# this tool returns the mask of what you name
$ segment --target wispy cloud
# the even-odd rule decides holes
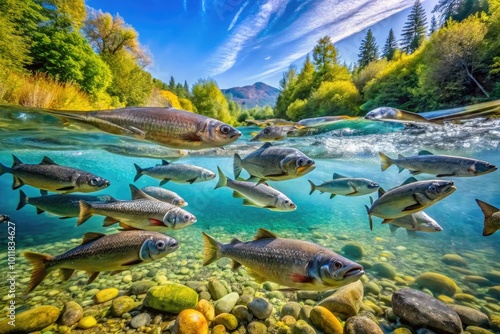
[[[201,1],[202,12],[205,13],[206,13],[206,1],[204,0]]]
[[[185,12],[187,12],[187,0],[183,0],[183,7]]]
[[[230,31],[234,26],[238,20],[238,19],[240,15],[248,4],[249,4],[249,1],[246,1],[244,5],[241,7],[233,18],[233,19],[230,24],[227,30],[228,31]]]

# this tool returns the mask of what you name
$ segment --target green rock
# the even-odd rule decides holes
[[[228,294],[229,292],[225,285],[219,280],[215,278],[213,278],[209,280],[208,285],[208,289],[211,295],[214,300],[217,300]]]
[[[16,314],[15,319],[15,326],[9,325],[10,318],[0,321],[0,333],[28,333],[41,330],[55,323],[60,315],[60,309],[54,306],[42,305],[29,310]]]
[[[353,242],[349,242],[343,247],[342,247],[341,251],[346,257],[354,259],[361,259],[364,255],[365,252],[363,246],[357,243]]]
[[[460,290],[453,279],[441,274],[432,272],[425,272],[418,277],[415,281],[415,284],[421,288],[427,288],[432,291],[439,294],[444,294],[449,296],[453,296],[456,292],[460,292]]]
[[[69,301],[71,302],[66,303],[62,312],[59,322],[61,325],[70,327],[77,323],[83,316],[84,315],[84,311],[82,307],[77,303],[73,301]]]
[[[486,278],[481,276],[475,275],[468,275],[464,277],[464,281],[467,282],[476,284],[480,286],[490,286],[492,285],[490,281]]]
[[[228,331],[232,331],[236,329],[238,326],[238,320],[234,315],[227,313],[223,313],[216,316],[213,321],[213,324],[216,325],[222,324]]]
[[[119,290],[115,288],[107,288],[109,289],[105,289],[101,290],[94,295],[94,302],[98,304],[106,302],[114,298],[119,295]]]
[[[489,280],[493,282],[500,283],[500,271],[498,270],[491,270],[490,272],[485,274],[484,276]]]
[[[161,311],[177,314],[186,309],[193,309],[196,307],[198,300],[198,295],[195,290],[183,285],[174,283],[169,283],[162,286],[156,286],[149,289],[143,302],[144,306],[152,308]]]
[[[315,329],[308,324],[308,323],[303,320],[299,320],[293,325],[292,330],[292,334],[316,334],[316,333]]]
[[[295,319],[299,319],[300,312],[301,310],[301,306],[299,303],[295,302],[289,302],[284,305],[283,306],[281,310],[281,315],[284,316],[289,315],[295,318]]]
[[[269,299],[273,299],[284,300],[285,298],[282,292],[278,291],[271,291],[267,293],[266,296]]]
[[[249,334],[266,334],[267,332],[267,326],[263,323],[259,321],[252,321],[247,327],[246,329]]]
[[[239,298],[238,292],[237,294],[235,291],[224,296],[215,302],[214,306],[215,310],[215,314],[228,313],[230,313],[236,304]]]
[[[500,286],[494,286],[490,288],[489,288],[487,293],[491,296],[497,299],[498,300],[500,300]]]
[[[500,315],[491,315],[490,318],[489,324],[492,331],[496,332],[500,332]]]
[[[413,334],[413,332],[409,329],[405,327],[399,327],[394,330],[393,334]]]
[[[233,308],[233,309],[231,313],[232,314],[241,322],[250,323],[253,319],[253,314],[249,311],[247,307],[243,305],[238,305]]]
[[[364,285],[364,292],[365,294],[369,294],[370,293],[375,295],[379,295],[382,289],[381,288],[381,287],[374,282],[369,282]]]
[[[121,296],[117,298],[112,302],[111,310],[110,308],[111,314],[112,314],[117,317],[121,317],[124,313],[127,313],[131,311],[135,306],[135,304],[134,299],[128,296]]]
[[[151,280],[142,280],[144,281],[135,282],[130,286],[129,290],[130,294],[134,295],[145,294],[151,287],[156,286],[159,284]]]
[[[312,309],[312,306],[310,305],[303,305],[301,309],[300,310],[299,319],[303,320],[307,322],[309,321],[310,317],[310,313]]]
[[[456,312],[459,316],[464,326],[468,326],[468,325],[472,326],[487,327],[488,325],[488,316],[485,314],[475,309],[466,306],[460,305],[453,305],[447,305]]]
[[[396,269],[391,265],[387,263],[376,263],[372,268],[372,270],[376,272],[376,274],[380,277],[391,279],[393,279],[396,275]]]
[[[484,328],[476,326],[467,326],[466,329],[466,331],[472,334],[493,334],[493,332]]]
[[[467,261],[461,256],[457,254],[446,254],[441,258],[442,262],[448,265],[460,267],[466,267],[467,265]]]

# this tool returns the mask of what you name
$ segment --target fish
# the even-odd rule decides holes
[[[109,181],[97,175],[75,168],[59,165],[46,156],[44,156],[40,164],[25,164],[19,159],[13,155],[14,164],[9,168],[0,163],[0,176],[6,173],[11,173],[14,179],[12,189],[15,190],[26,184],[41,189],[43,194],[47,191],[66,193],[77,192],[94,192],[105,188],[111,185]]]
[[[260,228],[253,241],[243,242],[235,238],[229,244],[223,244],[204,232],[203,231],[204,247],[204,261],[202,265],[206,266],[222,258],[226,257],[232,259],[232,269],[237,270],[242,265],[246,267],[248,274],[258,282],[270,281],[294,289],[320,291],[335,289],[356,281],[364,274],[363,266],[348,259],[322,246],[311,242],[292,239],[280,238],[266,229]]]
[[[434,232],[439,232],[443,230],[443,229],[434,219],[429,216],[423,211],[419,211],[410,215],[407,215],[402,217],[396,218],[389,222],[390,226],[390,230],[394,233],[398,228],[403,228],[409,231]]]
[[[491,235],[497,231],[500,227],[500,210],[497,208],[478,199],[476,201],[482,211],[484,215],[484,223],[483,236],[487,236]]]
[[[415,156],[404,157],[403,155],[399,154],[397,159],[392,159],[383,153],[379,152],[381,163],[381,168],[383,172],[392,165],[398,166],[400,172],[405,169],[409,170],[411,174],[416,175],[422,173],[433,174],[439,177],[451,176],[462,177],[467,177],[483,175],[496,171],[498,168],[494,165],[488,162],[469,158],[455,156],[441,155],[435,155],[428,151],[422,150]]]
[[[373,110],[369,112],[365,115],[365,119],[369,120],[382,121],[394,122],[407,123],[419,123],[438,124],[440,125],[444,123],[440,120],[431,120],[424,117],[418,114],[390,107],[381,107]]]
[[[132,191],[132,199],[142,198],[143,194],[146,194],[155,199],[174,205],[180,207],[184,207],[188,205],[188,202],[186,201],[176,193],[172,191],[159,187],[151,186],[147,186],[142,188],[140,193],[136,191],[136,186]],[[132,190],[132,184],[131,187]]]
[[[85,201],[80,201],[80,212],[77,225],[81,225],[90,218],[94,214],[101,215],[106,217],[103,224],[104,227],[110,226],[117,223],[124,229],[135,229],[164,232],[164,231],[181,229],[196,223],[196,216],[177,206],[154,199],[141,198],[141,199],[128,200],[105,203],[89,203]]]
[[[359,117],[355,117],[343,115],[340,115],[336,116],[325,116],[313,118],[308,118],[297,121],[299,125],[307,127],[311,127],[326,126],[334,124],[340,122],[340,121],[351,120],[357,119]]]
[[[256,134],[250,141],[271,142],[278,141],[286,139],[289,133],[296,132],[299,128],[296,126],[268,126]]]
[[[37,210],[37,214],[40,214],[44,212],[48,212],[61,217],[58,219],[64,219],[79,216],[80,208],[79,200],[83,200],[90,203],[107,203],[117,201],[112,196],[106,195],[100,195],[96,196],[92,195],[70,194],[64,194],[50,195],[35,197],[29,197],[20,189],[20,199],[16,210],[19,210],[27,204],[35,206]]]
[[[29,284],[25,292],[26,295],[37,287],[46,277],[52,271],[59,269],[64,281],[69,281],[75,270],[85,270],[89,276],[87,285],[94,281],[101,271],[110,271],[112,275],[144,263],[149,263],[162,258],[178,249],[179,245],[177,240],[169,236],[157,232],[145,231],[126,231],[121,233],[106,235],[101,233],[91,232],[85,234],[82,243],[62,254],[55,256],[27,251],[23,253],[24,257],[29,260],[33,268]]]
[[[381,188],[379,188],[379,197],[369,208],[365,206],[369,217],[370,229],[373,230],[372,216],[376,216],[384,219],[382,224],[391,222],[393,219],[401,217],[421,211],[431,206],[450,195],[456,190],[453,181],[441,180],[434,180],[418,181],[414,178],[410,176],[401,186],[393,188],[386,192]]]
[[[258,149],[248,155],[243,160],[237,152],[234,155],[233,169],[236,180],[239,176],[243,168],[254,178],[260,179],[259,183],[267,180],[278,181],[296,178],[304,175],[315,169],[315,162],[300,151],[294,148],[274,146],[270,143],[266,143]]]
[[[349,178],[340,174],[334,173],[333,176],[333,180],[327,181],[320,185],[316,185],[310,180],[308,180],[311,186],[310,195],[317,190],[322,193],[326,192],[331,194],[329,199],[331,199],[337,195],[352,196],[360,196],[364,195],[369,194],[375,191],[379,188],[379,184],[375,182],[365,178]]]
[[[134,157],[158,158],[161,159],[175,159],[183,157],[188,155],[188,151],[186,150],[173,149],[160,146],[153,144],[142,144],[138,145],[137,143],[122,143],[118,145],[106,145],[101,148],[111,153],[125,156]]]
[[[120,135],[129,136],[150,141],[165,146],[178,149],[196,150],[224,146],[236,141],[241,136],[241,132],[231,126],[220,121],[203,115],[173,108],[149,107],[130,107],[118,109],[89,112],[71,112],[49,111],[51,114],[79,122],[89,124],[105,132]]]
[[[165,160],[162,160],[162,164],[147,168],[142,168],[136,164],[134,164],[136,171],[136,175],[134,179],[134,182],[138,180],[142,175],[147,175],[154,178],[162,180],[160,183],[161,186],[170,181],[178,183],[190,183],[208,181],[215,178],[216,174],[207,169],[193,165],[183,164],[178,164],[170,163]]]
[[[243,198],[243,205],[250,206],[254,206],[262,208],[266,208],[273,211],[292,211],[296,209],[296,206],[287,196],[265,183],[257,184],[253,182],[234,180],[228,179],[218,166],[219,180],[215,188],[216,189],[223,187],[227,187],[234,190],[233,197],[238,198]]]

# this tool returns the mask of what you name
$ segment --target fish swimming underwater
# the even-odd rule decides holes
[[[14,162],[11,168],[5,166],[0,163],[0,176],[5,173],[12,173],[14,180],[12,188],[14,191],[26,184],[41,189],[43,194],[49,191],[66,193],[77,192],[92,192],[100,190],[109,186],[110,182],[104,178],[82,170],[70,167],[59,165],[54,162],[49,158],[45,156],[40,164],[24,164],[15,156],[13,156]]]
[[[398,228],[403,228],[409,231],[432,232],[439,232],[443,230],[443,229],[434,219],[429,216],[423,211],[420,211],[415,213],[394,219],[389,222],[390,226],[390,230],[394,233]]]
[[[197,166],[185,164],[178,164],[170,163],[162,159],[162,164],[147,168],[142,168],[136,164],[134,164],[137,173],[134,179],[134,182],[138,180],[142,175],[147,175],[154,178],[162,180],[160,186],[170,181],[178,183],[190,183],[208,181],[215,178],[216,174],[207,169]]]
[[[164,188],[153,186],[146,186],[141,189],[141,193],[142,192],[158,200],[180,207],[184,207],[188,205],[188,202],[187,202],[175,192],[168,190]],[[132,194],[132,199],[143,198],[141,194],[136,191],[132,189],[132,185],[131,184]],[[137,189],[136,187],[133,188]]]
[[[253,241],[243,242],[235,238],[228,244],[222,244],[207,234],[203,232],[205,257],[203,265],[206,266],[224,257],[232,259],[232,269],[236,270],[242,265],[246,267],[248,274],[258,282],[271,281],[290,288],[304,290],[324,291],[338,288],[347,284],[357,281],[364,273],[362,266],[320,245],[310,242],[292,239],[280,238],[268,230],[260,228]]]
[[[218,166],[219,177],[219,181],[216,186],[215,189],[222,187],[227,187],[234,190],[233,197],[238,198],[243,198],[243,205],[250,206],[254,206],[262,208],[266,208],[273,211],[292,211],[296,209],[296,206],[287,196],[275,189],[265,183],[257,184],[253,182],[234,180],[227,178]]]
[[[241,136],[241,132],[229,125],[215,119],[191,112],[170,108],[148,107],[132,107],[119,109],[90,112],[68,112],[50,111],[51,114],[90,124],[103,131],[113,134],[131,136],[174,148],[194,150],[224,146],[234,142]]]
[[[349,120],[353,120],[359,118],[357,117],[347,116],[343,115],[339,115],[337,116],[325,116],[313,118],[308,118],[299,120],[297,124],[307,127],[311,127],[326,126],[334,124],[342,121]]]
[[[497,208],[478,199],[476,199],[476,203],[477,202],[485,217],[484,219],[484,223],[483,236],[487,236],[491,235],[497,231],[500,227],[500,210]]]
[[[456,189],[452,181],[440,180],[434,180],[418,181],[412,177],[405,181],[402,185],[385,192],[379,187],[379,197],[369,208],[365,206],[369,217],[370,229],[373,229],[372,215],[385,219],[382,223],[388,223],[397,218],[421,211],[452,194]]]
[[[381,107],[373,110],[369,112],[365,115],[365,119],[379,121],[383,121],[405,123],[417,123],[440,124],[444,123],[440,120],[431,120],[424,117],[418,114],[390,107]]]
[[[315,169],[315,162],[300,151],[294,148],[290,148],[278,146],[274,146],[270,143],[266,143],[242,159],[237,152],[235,152],[233,166],[235,178],[238,178],[243,168],[253,177],[263,180],[269,180],[276,181],[292,179],[305,175]]]
[[[295,132],[299,129],[297,126],[268,126],[256,134],[250,141],[271,142],[283,140],[287,138],[288,134]]]
[[[404,157],[403,155],[399,154],[397,159],[391,159],[380,151],[381,167],[383,172],[392,165],[398,166],[400,172],[405,169],[409,170],[411,174],[416,175],[421,173],[434,174],[438,177],[449,176],[465,177],[472,176],[477,176],[487,174],[496,171],[498,168],[492,164],[485,161],[462,157],[443,155],[434,155],[430,152],[421,150],[417,156]]]
[[[311,186],[310,195],[317,190],[322,193],[326,192],[331,194],[330,199],[337,195],[352,196],[360,196],[368,194],[374,192],[379,188],[379,184],[375,182],[368,179],[362,178],[349,178],[336,173],[333,173],[333,180],[327,181],[320,185],[315,185],[312,181],[308,180]]]
[[[25,294],[29,293],[41,283],[50,272],[60,269],[64,281],[69,280],[75,270],[85,270],[89,275],[88,284],[94,281],[101,271],[111,271],[112,275],[131,268],[142,263],[148,263],[162,258],[180,248],[177,240],[171,237],[157,232],[143,231],[126,231],[120,233],[107,235],[91,232],[84,235],[82,244],[60,255],[55,256],[31,252],[24,252],[23,255],[31,262],[33,269],[30,281]]]

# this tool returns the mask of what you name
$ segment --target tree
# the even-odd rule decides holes
[[[307,108],[310,112],[305,116],[312,117],[330,115],[356,115],[359,110],[359,106],[361,99],[359,92],[355,86],[351,81],[340,80],[333,82],[324,81],[321,85],[312,95],[308,102]]]
[[[316,71],[315,83],[314,87],[318,87],[324,81],[333,81],[335,69],[335,65],[338,65],[337,51],[332,42],[329,36],[323,36],[317,43],[313,50],[313,59]]]
[[[360,68],[366,67],[369,63],[378,59],[378,47],[372,32],[369,28],[364,39],[362,40],[358,56],[359,60],[358,62]]]
[[[190,89],[188,84],[186,80],[185,79],[184,85],[184,89],[186,93],[186,97],[189,97],[190,95]]]
[[[231,116],[229,112],[229,106],[228,102],[214,80],[209,79],[207,80],[200,79],[193,87],[192,92],[193,97],[191,102],[196,106],[197,112],[203,115],[221,120],[223,122],[230,124],[236,123],[236,119]]]
[[[432,12],[439,14],[439,23],[442,25],[450,19],[450,18],[456,21],[461,21],[474,14],[478,13],[482,11],[486,12],[488,9],[488,0],[440,0],[434,8]]]
[[[382,57],[385,57],[388,61],[393,60],[395,52],[396,52],[397,48],[398,48],[396,39],[392,28],[391,28],[387,39],[384,45],[384,47],[382,53]]]
[[[277,98],[277,101],[274,110],[274,114],[276,117],[285,118],[287,114],[287,109],[291,102],[293,102],[292,97],[294,89],[295,81],[296,83],[297,77],[296,70],[294,66],[290,66],[287,72],[283,73],[283,76],[279,83],[280,85],[280,92]]]
[[[309,55],[308,53],[305,60],[301,70],[297,77],[292,94],[292,100],[299,99],[305,99],[309,97],[313,88],[314,72],[314,66],[310,59]]]
[[[169,82],[168,87],[171,92],[175,92],[176,85],[175,80],[173,76],[171,76]]]
[[[420,0],[416,0],[414,5],[411,10],[404,27],[403,26],[401,46],[403,51],[409,54],[414,52],[422,43],[425,38],[427,29],[427,21],[425,11],[420,2]]]
[[[361,92],[363,92],[364,87],[373,79],[380,73],[383,71],[388,64],[388,61],[385,57],[376,61],[370,63],[365,67],[356,72],[353,76],[353,82],[357,89]]]
[[[431,19],[430,29],[429,32],[429,36],[433,34],[438,28],[437,20],[434,14]]]
[[[78,32],[82,27],[87,14],[84,0],[38,0],[42,6],[43,5],[46,10],[51,11],[58,15],[60,20],[64,20],[71,25],[74,30]]]

